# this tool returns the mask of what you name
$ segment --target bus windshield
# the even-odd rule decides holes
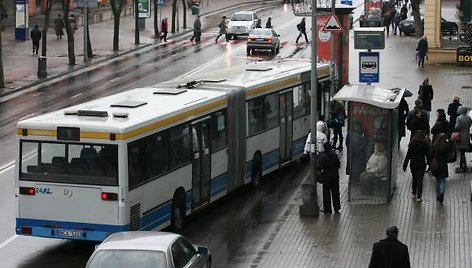
[[[117,145],[103,144],[80,144],[51,142],[35,141],[22,141],[20,146],[21,150],[21,165],[20,180],[51,182],[82,184],[116,186],[118,185],[118,150]]]

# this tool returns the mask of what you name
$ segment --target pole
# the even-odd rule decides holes
[[[88,62],[88,54],[87,47],[88,26],[88,15],[87,0],[85,0],[84,3],[84,50],[84,62]]]
[[[335,92],[335,70],[336,66],[335,59],[335,32],[331,32],[331,75],[330,73],[331,80],[330,93],[330,97],[334,96]],[[336,0],[332,0],[331,7],[331,12],[332,16],[335,16],[335,8]]]
[[[135,44],[140,44],[139,37],[139,13],[138,0],[134,0],[134,5],[135,23]]]
[[[318,118],[317,103],[317,31],[316,4],[317,0],[312,0],[311,39],[312,50],[311,51],[311,116],[310,120],[311,138],[311,144],[314,144],[316,149],[316,122]],[[313,153],[310,149],[310,170],[308,183],[303,185],[303,193],[304,191],[303,203],[300,207],[300,216],[319,216],[319,209],[317,195],[317,185],[315,176],[316,156],[316,150]]]
[[[176,22],[177,32],[179,32],[179,6],[177,3],[176,8],[176,20],[177,20]]]

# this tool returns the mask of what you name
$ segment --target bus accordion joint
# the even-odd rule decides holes
[[[33,187],[20,187],[19,189],[19,193],[23,195],[35,195],[35,188]]]
[[[117,201],[118,199],[118,194],[116,193],[106,192],[102,192],[101,195],[101,199],[105,201]]]

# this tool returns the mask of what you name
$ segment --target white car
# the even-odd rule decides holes
[[[178,268],[182,267],[189,268],[207,268],[211,267],[211,255],[207,247],[200,246],[196,246],[180,235],[172,233],[145,231],[131,231],[129,232],[121,232],[115,233],[110,236],[97,247],[87,262],[86,268]]]
[[[257,15],[255,11],[238,11],[232,15],[229,21],[227,31],[228,39],[236,39],[238,35],[248,35],[251,30],[254,29],[257,21]]]

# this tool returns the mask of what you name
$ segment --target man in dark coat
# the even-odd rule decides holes
[[[434,94],[432,85],[429,82],[429,78],[425,78],[423,83],[420,85],[418,93],[419,97],[419,99],[421,99],[423,103],[423,109],[429,112],[431,112],[431,101],[433,98]]]
[[[200,15],[197,15],[197,16],[194,22],[194,34],[191,38],[190,40],[192,43],[195,38],[196,44],[200,44],[201,40],[202,29],[200,28],[202,27],[200,19]]]
[[[424,61],[428,51],[428,44],[427,37],[425,36],[419,40],[416,50],[418,57],[418,67],[423,67],[424,69]]]
[[[449,119],[450,127],[450,132],[452,133],[454,130],[456,124],[456,120],[458,116],[457,110],[462,105],[460,102],[460,97],[454,95],[453,102],[449,104],[447,112],[450,117]]]
[[[296,40],[297,45],[298,43],[298,41],[303,34],[308,45],[309,41],[307,37],[306,31],[306,27],[305,18],[302,18],[301,22],[297,25],[297,28],[299,32],[299,34]]]
[[[340,203],[339,182],[339,174],[340,162],[338,157],[336,153],[331,150],[331,146],[329,142],[325,142],[323,146],[324,146],[324,152],[320,153],[319,158],[317,164],[318,169],[321,171],[321,175],[323,186],[323,208],[322,212],[327,213],[332,213],[331,204],[331,197],[333,201],[333,206],[336,214],[338,213],[341,207]]]
[[[61,17],[61,14],[58,14],[57,18],[54,20],[55,26],[55,33],[57,37],[57,39],[62,39],[64,24],[64,23]]]
[[[406,136],[405,131],[405,124],[409,110],[409,109],[408,105],[404,97],[402,97],[402,98],[399,105],[398,112],[399,112],[398,119],[399,117],[398,124],[398,147],[400,144],[401,138]]]
[[[36,25],[35,24],[34,29],[31,30],[30,36],[32,41],[33,47],[33,54],[38,54],[39,46],[39,42],[41,38],[41,30],[40,30],[38,25]]]
[[[421,99],[417,99],[415,102],[415,105],[414,109],[410,110],[408,113],[406,123],[407,128],[411,131],[410,139],[417,130],[422,130],[428,138],[430,132],[429,117],[427,113],[423,108],[423,103]],[[417,116],[419,111],[421,111],[422,115],[421,116]]]
[[[410,262],[409,258],[408,247],[397,239],[398,233],[398,228],[395,226],[389,226],[386,231],[387,238],[380,241],[374,244],[370,262],[369,264],[369,268],[410,268]]]

